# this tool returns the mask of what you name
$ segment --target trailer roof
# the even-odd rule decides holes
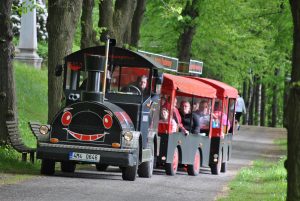
[[[215,80],[207,78],[191,77],[190,78],[201,81],[202,82],[208,84],[213,87],[217,90],[217,96],[220,97],[237,98],[238,92],[235,88],[225,83]]]
[[[209,85],[194,79],[187,77],[178,76],[165,73],[164,72],[163,79],[162,92],[165,93],[175,90],[180,93],[185,94],[197,96],[201,97],[214,98],[216,97],[216,89]]]

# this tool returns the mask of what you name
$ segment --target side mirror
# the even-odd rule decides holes
[[[64,67],[60,64],[56,66],[55,71],[55,76],[57,76],[58,77],[62,75],[63,68]]]

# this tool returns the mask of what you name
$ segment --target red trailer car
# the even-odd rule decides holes
[[[187,77],[177,76],[168,74],[164,74],[161,90],[161,113],[158,130],[159,150],[159,154],[157,158],[157,164],[164,166],[167,174],[170,175],[175,175],[177,171],[178,165],[187,165],[187,170],[189,175],[198,175],[199,173],[200,166],[209,166],[210,149],[212,134],[211,130],[212,120],[212,109],[207,110],[206,119],[206,123],[200,125],[196,122],[199,117],[197,114],[197,104],[207,103],[207,104],[211,109],[214,105],[214,100],[216,97],[216,89],[209,85],[194,79]],[[180,113],[178,110],[179,107]]]
[[[232,150],[232,140],[234,132],[235,112],[235,104],[238,93],[236,89],[222,82],[216,80],[205,78],[193,77],[189,77],[191,78],[207,84],[213,87],[217,90],[217,98],[215,102],[213,114],[212,129],[209,165],[211,169],[212,174],[219,174],[219,172],[226,172],[227,162],[230,159]]]

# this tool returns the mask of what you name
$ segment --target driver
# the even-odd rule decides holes
[[[140,77],[139,77],[137,81],[138,85],[137,87],[139,88],[142,94],[145,94],[147,90],[147,87],[148,77],[144,75]]]

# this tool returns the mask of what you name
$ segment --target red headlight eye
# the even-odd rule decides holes
[[[66,111],[62,116],[61,121],[64,126],[68,126],[71,122],[72,118],[72,114],[68,111]]]
[[[113,123],[113,120],[111,115],[107,114],[103,117],[103,124],[106,129],[112,128],[111,127]]]

